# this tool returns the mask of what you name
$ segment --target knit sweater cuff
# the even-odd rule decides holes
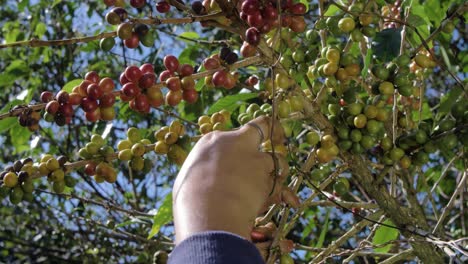
[[[223,231],[208,231],[195,234],[182,241],[172,252],[169,259],[169,264],[216,264],[220,263],[227,264],[236,264],[240,263],[247,264],[259,264],[264,263],[260,254],[254,244],[242,237],[235,234]]]

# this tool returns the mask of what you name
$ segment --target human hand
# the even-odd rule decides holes
[[[260,151],[261,141],[270,139],[273,145],[283,144],[284,138],[284,133],[279,122],[267,117],[260,117],[243,126],[238,130],[226,132],[215,131],[205,135],[197,142],[185,161],[176,179],[173,190],[173,207],[176,238],[176,244],[195,233],[212,230],[225,231],[237,234],[249,240],[255,218],[271,204],[280,202],[283,183],[289,171],[288,163],[283,155],[275,153],[278,174],[275,179],[275,164],[273,154]],[[275,186],[274,192],[270,195],[273,186]],[[273,125],[273,135],[270,134]]]

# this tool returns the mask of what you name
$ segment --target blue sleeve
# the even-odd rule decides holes
[[[178,245],[175,248],[170,255],[168,264],[240,264],[261,264],[265,263],[254,244],[242,237],[228,232],[218,231],[209,231],[196,234],[184,240]]]

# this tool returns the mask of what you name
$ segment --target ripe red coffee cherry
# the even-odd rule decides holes
[[[153,73],[145,73],[139,80],[138,84],[140,87],[145,89],[151,87],[156,81],[156,75]]]
[[[121,101],[126,102],[128,102],[132,100],[133,98],[134,97],[129,97],[124,94],[123,91],[120,91],[119,96],[121,100]]]
[[[98,105],[97,100],[92,99],[88,97],[85,97],[82,99],[81,106],[83,110],[83,111],[87,112],[91,112],[95,111],[98,107]]]
[[[103,94],[101,89],[100,89],[99,85],[92,83],[94,84],[89,85],[87,89],[87,94],[89,98],[96,100],[100,98],[102,94]]]
[[[146,1],[144,0],[130,0],[130,5],[135,8],[142,8],[146,3]]]
[[[290,12],[296,15],[301,15],[306,13],[306,6],[302,3],[297,3],[295,4],[289,8]]]
[[[140,89],[132,82],[128,82],[130,83],[126,83],[122,88],[122,91],[124,95],[130,98],[133,98],[139,94],[140,94]]]
[[[198,99],[198,92],[194,89],[187,89],[183,91],[183,100],[184,100],[189,103],[195,103]]]
[[[204,60],[203,64],[206,70],[210,70],[218,68],[220,65],[219,60],[218,60],[214,58],[208,58]]]
[[[174,77],[174,74],[168,70],[166,70],[162,72],[161,73],[159,77],[160,82],[165,82],[168,78],[173,77]]]
[[[44,91],[43,93],[42,91],[40,98],[41,102],[46,103],[47,103],[53,100],[53,96],[54,97],[52,92],[48,91]]]
[[[224,70],[219,70],[213,74],[213,78],[212,81],[215,86],[219,87],[223,87],[225,84],[227,80],[228,76],[227,77],[227,72]]]
[[[148,73],[153,73],[154,75],[154,67],[153,65],[149,63],[146,63],[142,65],[141,64],[140,69],[143,74]]]
[[[86,175],[91,176],[95,175],[96,171],[95,172],[96,168],[96,164],[94,162],[90,162],[85,165],[84,171]]]
[[[247,23],[250,25],[248,26],[259,28],[265,23],[263,18],[260,12],[260,11],[256,10],[253,14],[247,16]]]
[[[179,77],[171,77],[166,80],[166,86],[167,86],[169,90],[176,91],[180,90],[181,88],[181,83]]]
[[[116,98],[116,96],[112,93],[107,93],[103,95],[99,98],[99,105],[102,107],[109,107],[114,105]]]
[[[156,10],[161,13],[167,13],[170,9],[170,4],[168,2],[164,1],[161,1],[156,4]]]
[[[258,0],[246,0],[242,3],[241,10],[242,12],[248,15],[250,15],[254,13],[259,10],[260,2],[259,4]]]
[[[100,90],[104,93],[108,93],[112,92],[115,88],[115,85],[112,79],[108,77],[106,77],[100,80],[99,85]]]
[[[178,70],[179,66],[179,62],[177,58],[175,56],[171,55],[166,55],[163,60],[164,65],[168,71],[169,70],[170,72],[174,72]]]
[[[85,80],[88,80],[94,83],[98,83],[100,79],[98,73],[94,71],[89,71],[91,72],[87,72],[85,76]]]
[[[242,46],[241,47],[240,52],[242,56],[246,58],[254,56],[256,53],[256,48],[255,46],[248,43],[249,42],[244,41]]]
[[[178,71],[181,77],[188,76],[193,74],[194,70],[193,66],[189,64],[182,64],[181,66],[180,64]]]
[[[65,117],[69,117],[73,116],[73,112],[74,113],[72,105],[68,103],[64,103],[66,104],[61,104],[59,108],[59,112],[61,112]]]
[[[68,92],[65,91],[61,91],[57,93],[56,97],[57,101],[61,104],[67,103],[69,99],[69,95]]]
[[[175,106],[180,103],[180,102],[182,99],[182,92],[181,90],[175,91],[170,90],[166,95],[166,103],[171,106]]]
[[[270,20],[276,20],[278,17],[278,13],[277,9],[273,5],[269,4],[264,9],[262,14],[265,19]]]
[[[252,27],[248,29],[247,30],[245,34],[246,40],[249,44],[256,46],[260,41],[260,32],[254,27]]]
[[[191,6],[191,7],[195,14],[200,15],[205,13],[206,11],[206,10],[201,1],[194,1]]]
[[[82,98],[83,98],[80,94],[73,92],[69,94],[69,103],[72,105],[80,105],[81,103]]]
[[[123,85],[131,81],[125,76],[125,71],[121,73],[119,79],[120,84]]]
[[[128,66],[125,70],[125,77],[130,81],[136,83],[138,83],[139,79],[141,78],[143,74],[141,70],[136,66],[134,65],[130,65],[132,66]]]
[[[47,103],[45,110],[50,114],[54,115],[58,110],[60,105],[58,101],[54,100]]]
[[[139,37],[137,33],[133,32],[131,37],[129,39],[125,39],[124,41],[124,45],[128,48],[133,49],[137,47],[138,47],[139,43]]]
[[[90,111],[85,113],[85,116],[88,121],[93,122],[97,122],[101,117],[100,109],[98,108],[97,107],[94,111]]]
[[[150,108],[150,106],[149,101],[147,96],[143,94],[139,94],[135,99],[135,106],[137,110],[138,111],[146,113],[149,112]]]

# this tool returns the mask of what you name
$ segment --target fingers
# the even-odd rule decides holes
[[[271,140],[273,144],[282,144],[285,138],[283,129],[279,121],[272,119],[271,117],[261,116],[249,122],[238,130],[233,132],[242,138],[239,143],[244,145],[247,147],[258,149],[259,145],[264,141]],[[273,128],[273,134],[272,131],[272,126]]]

